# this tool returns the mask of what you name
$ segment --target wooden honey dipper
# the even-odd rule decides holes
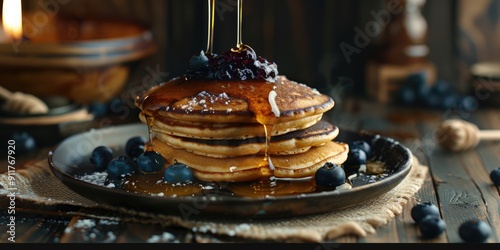
[[[458,119],[451,119],[444,121],[436,131],[436,135],[437,143],[441,146],[450,150],[455,151],[462,151],[470,149],[476,147],[481,140],[500,140],[500,130],[481,130],[475,125],[466,121]]]
[[[12,113],[23,114],[44,114],[48,113],[49,109],[47,105],[42,101],[34,95],[17,92],[12,93],[12,92],[0,86],[0,99],[3,99],[3,103],[0,108],[4,110]]]

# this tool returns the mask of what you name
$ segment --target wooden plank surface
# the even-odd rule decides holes
[[[458,228],[463,222],[465,217],[478,216],[484,213],[484,204],[481,199],[481,195],[468,176],[460,157],[451,157],[448,152],[439,150],[431,155],[430,162],[430,166],[438,195],[438,201],[442,212],[442,216],[446,223],[447,227],[446,231],[450,242],[455,243],[462,241],[458,234]],[[469,153],[464,155],[468,156]]]

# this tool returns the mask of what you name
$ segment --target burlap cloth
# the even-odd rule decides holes
[[[28,200],[47,205],[64,204],[84,207],[80,215],[91,217],[103,217],[91,211],[96,210],[107,210],[106,219],[123,221],[124,220],[132,220],[143,223],[154,223],[166,226],[179,226],[197,232],[204,232],[256,240],[265,240],[281,242],[320,242],[346,235],[352,235],[362,237],[375,232],[377,227],[383,226],[396,216],[402,213],[403,207],[421,187],[428,171],[427,166],[422,166],[414,156],[412,168],[408,176],[395,188],[376,199],[370,200],[363,204],[323,214],[295,218],[256,220],[243,219],[237,220],[187,220],[177,216],[155,214],[143,212],[132,211],[125,208],[112,207],[96,203],[77,194],[64,185],[52,173],[46,161],[33,162],[16,171],[16,184],[18,188],[16,195],[16,199]],[[9,186],[7,174],[0,174],[0,195],[7,195]]]

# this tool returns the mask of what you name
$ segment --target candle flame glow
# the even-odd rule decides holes
[[[3,28],[5,33],[10,41],[18,41],[22,39],[23,32],[22,27],[22,9],[21,0],[3,0],[2,18]]]

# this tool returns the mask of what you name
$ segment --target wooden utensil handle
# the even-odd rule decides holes
[[[478,132],[478,137],[482,140],[500,140],[500,130],[482,130]]]
[[[12,94],[12,92],[8,90],[1,86],[0,87],[0,99],[6,99],[4,100],[10,99],[10,98]]]

